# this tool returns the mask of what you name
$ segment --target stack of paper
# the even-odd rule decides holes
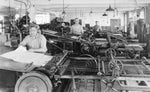
[[[49,56],[39,53],[35,53],[27,51],[25,47],[19,46],[21,47],[19,47],[15,50],[1,55],[1,57],[2,57],[14,60],[14,61],[22,63],[32,63],[37,66],[43,66],[51,60],[53,56]]]

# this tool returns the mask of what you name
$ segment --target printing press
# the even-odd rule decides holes
[[[18,80],[15,86],[15,92],[134,92],[149,92],[150,90],[150,61],[146,58],[142,56],[143,46],[144,48],[145,44],[134,43],[130,43],[121,35],[108,32],[103,32],[96,34],[85,32],[83,35],[79,36],[71,34],[63,34],[55,31],[49,30],[43,30],[43,34],[46,36],[48,44],[52,57],[48,62],[43,65],[39,66],[35,65],[32,63],[20,63],[2,58],[0,58],[0,62],[4,63],[0,67],[2,69],[18,71],[23,73]]]

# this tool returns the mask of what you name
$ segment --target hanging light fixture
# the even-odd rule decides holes
[[[105,13],[103,14],[101,15],[103,16],[107,16],[107,14]]]
[[[91,10],[90,13],[91,14],[94,12]]]
[[[92,7],[91,10],[89,13],[89,15],[92,15],[93,14]]]
[[[114,16],[113,14],[114,18],[116,16],[118,16],[118,9],[116,7],[116,0],[114,0]]]
[[[114,10],[111,6],[110,4],[109,7],[105,10],[108,11],[114,11]]]
[[[93,12],[91,7],[91,9],[90,14],[94,13]]]
[[[63,10],[62,14],[65,15],[67,13]]]
[[[64,9],[64,0],[63,1],[63,8],[62,15],[66,16],[65,15],[66,13]]]

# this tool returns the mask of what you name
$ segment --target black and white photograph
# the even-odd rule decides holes
[[[0,92],[150,92],[150,0],[0,0]]]

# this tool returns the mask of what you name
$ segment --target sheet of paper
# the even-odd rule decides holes
[[[14,51],[21,52],[26,52],[27,51],[26,47],[20,46]]]
[[[44,33],[48,33],[53,34],[59,33],[58,32],[50,30],[43,30]]]
[[[39,53],[33,53],[28,51],[23,47],[22,46],[13,51],[0,55],[2,57],[7,58],[13,60],[17,62],[24,63],[32,63],[37,66],[43,66],[51,60],[53,56],[49,56]]]
[[[70,37],[74,39],[79,39],[79,37],[75,36]]]

